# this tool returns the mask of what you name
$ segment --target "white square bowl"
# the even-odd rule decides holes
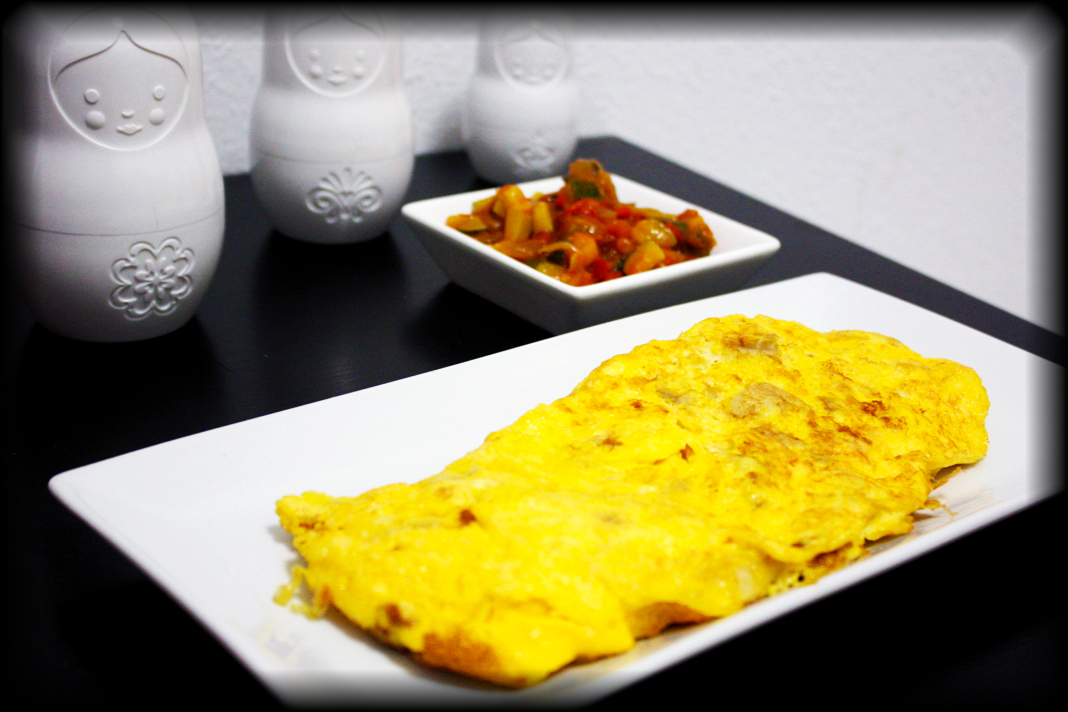
[[[596,284],[574,287],[552,278],[445,224],[450,215],[471,213],[473,202],[495,194],[497,187],[412,202],[402,208],[403,217],[439,267],[455,283],[556,334],[656,309],[735,290],[780,248],[780,242],[768,234],[613,173],[613,178],[619,201],[676,215],[693,207],[710,226],[717,243],[708,256]],[[563,186],[563,178],[555,177],[518,184],[526,195],[555,192]]]

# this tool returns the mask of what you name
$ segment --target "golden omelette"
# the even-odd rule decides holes
[[[818,333],[800,324],[763,317],[731,316],[704,320],[673,341],[654,341],[602,363],[565,398],[537,407],[438,474],[418,483],[383,486],[356,497],[334,497],[312,492],[279,500],[277,513],[305,562],[277,599],[284,603],[302,578],[314,594],[314,613],[333,605],[358,626],[426,663],[509,686],[534,685],[567,664],[620,653],[671,624],[697,622],[731,614],[754,600],[815,579],[863,555],[865,542],[910,531],[915,510],[938,506],[929,496],[940,469],[977,460],[986,453],[988,396],[975,371],[948,360],[923,358],[892,338],[854,330]]]

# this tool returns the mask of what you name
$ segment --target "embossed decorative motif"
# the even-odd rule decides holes
[[[124,311],[127,317],[134,319],[145,318],[151,314],[166,315],[175,311],[179,302],[193,291],[194,256],[192,249],[183,247],[179,239],[173,236],[165,239],[158,248],[147,242],[138,242],[131,246],[126,256],[115,261],[112,266],[112,278],[119,285],[111,292],[110,305]]]
[[[323,95],[334,97],[349,96],[360,91],[372,83],[385,63],[386,57],[381,21],[374,12],[352,7],[325,9],[315,5],[294,11],[286,38],[286,50],[292,70],[307,87]]]
[[[564,75],[568,61],[569,53],[567,43],[559,29],[548,23],[534,21],[517,23],[501,34],[496,49],[496,59],[503,77],[512,82],[528,86],[539,86],[549,84]]]
[[[522,174],[532,177],[548,175],[550,171],[556,156],[556,149],[538,132],[532,136],[521,146],[512,153],[512,157],[517,167]]]
[[[97,145],[118,150],[138,150],[159,141],[174,127],[182,113],[191,88],[185,68],[187,61],[183,42],[170,25],[154,12],[134,7],[104,7],[84,14],[64,31],[51,56],[50,79],[53,98],[71,127]]]
[[[320,180],[307,196],[306,205],[314,213],[323,215],[328,224],[350,221],[356,223],[361,222],[365,215],[378,210],[382,203],[382,192],[371,177],[362,171],[357,173],[348,167],[339,172],[332,172]]]

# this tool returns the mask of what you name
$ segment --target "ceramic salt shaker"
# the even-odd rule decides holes
[[[463,125],[463,134],[468,155],[479,176],[494,184],[506,184],[563,174],[577,144],[578,85],[573,76],[569,24],[561,18],[541,17],[531,19],[510,15],[484,21],[480,29],[476,70],[470,90]]]
[[[28,304],[40,324],[57,334],[86,341],[118,342],[148,339],[176,330],[192,318],[213,277],[223,241],[224,211],[223,180],[215,148],[204,119],[200,51],[194,22],[189,14],[172,8],[45,4],[23,6],[6,20],[3,36],[5,171],[10,187],[11,259]]]
[[[268,11],[264,41],[263,78],[254,102],[250,139],[253,185],[277,232],[311,243],[343,244],[366,241],[384,233],[399,211],[411,179],[414,161],[411,113],[403,85],[401,43],[378,14],[354,6],[316,7],[307,8],[276,8]]]

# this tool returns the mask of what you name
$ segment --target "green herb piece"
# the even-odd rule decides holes
[[[577,179],[569,179],[568,183],[571,187],[572,193],[575,200],[587,198],[601,199],[601,193],[599,187],[593,182]]]

